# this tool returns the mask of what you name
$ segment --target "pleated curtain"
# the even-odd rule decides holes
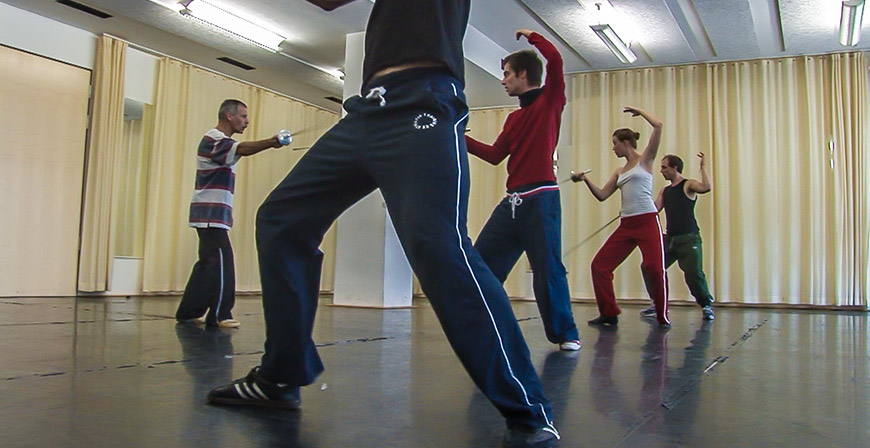
[[[102,34],[98,39],[93,75],[93,92],[90,135],[87,157],[83,205],[78,287],[79,291],[94,292],[106,291],[110,284],[114,247],[115,194],[119,183],[118,155],[121,151],[124,105],[124,75],[127,43]]]
[[[867,61],[863,52],[582,74],[572,76],[572,157],[578,169],[593,168],[590,177],[600,184],[625,161],[612,156],[610,137],[614,128],[630,127],[641,132],[640,146],[645,145],[651,128],[642,120],[621,114],[622,106],[631,105],[647,109],[665,121],[660,156],[673,152],[686,162],[685,176],[699,178],[696,152],[706,152],[713,181],[712,193],[699,196],[696,211],[703,241],[705,271],[717,301],[734,303],[842,306],[865,307],[868,284],[867,153]],[[572,200],[567,203],[563,231],[569,248],[619,212],[618,194],[601,205],[579,184]],[[593,298],[588,263],[614,227],[615,223],[566,257],[573,297]],[[616,272],[616,290],[618,298],[646,298],[640,274],[640,256],[635,252]],[[670,271],[671,299],[692,301],[676,265]],[[667,183],[655,170],[655,193]]]
[[[188,212],[195,179],[197,146],[204,133],[217,124],[219,106],[224,99],[235,98],[247,104],[251,123],[245,133],[232,137],[240,141],[261,139],[274,135],[279,130],[303,131],[294,140],[293,147],[274,149],[241,159],[237,166],[234,208],[234,226],[230,233],[235,255],[237,291],[260,291],[260,286],[254,234],[256,210],[269,193],[288,173],[305,151],[289,149],[309,146],[338,120],[338,115],[172,59],[164,58],[159,63],[154,117],[153,144],[150,153],[145,219],[143,289],[147,292],[175,292],[183,290],[197,256],[198,239],[194,230],[188,227]],[[322,289],[332,290],[334,234],[330,231],[323,245],[326,253]]]

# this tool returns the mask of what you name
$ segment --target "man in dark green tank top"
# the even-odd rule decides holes
[[[666,155],[661,162],[661,175],[671,183],[662,189],[655,201],[658,211],[665,210],[667,221],[667,232],[665,236],[665,265],[666,269],[676,261],[684,274],[688,288],[702,310],[704,320],[711,320],[715,318],[712,306],[713,298],[709,291],[703,268],[702,242],[698,225],[694,213],[694,208],[698,194],[708,193],[711,189],[711,180],[706,170],[704,154],[699,152],[701,180],[689,179],[682,175],[683,161],[675,155]],[[654,305],[640,312],[643,317],[652,317],[656,315]]]

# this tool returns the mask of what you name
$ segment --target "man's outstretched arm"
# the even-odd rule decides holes
[[[352,2],[356,0],[307,0],[308,2],[313,4],[327,11],[331,11],[339,7]]]
[[[488,145],[466,135],[465,137],[467,148],[467,152],[474,155],[487,162],[493,165],[497,165],[503,161],[509,154],[502,143],[498,138],[493,145]]]

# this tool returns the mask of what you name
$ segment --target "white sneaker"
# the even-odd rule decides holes
[[[565,341],[559,344],[561,350],[566,351],[577,351],[581,349],[581,344],[579,340],[568,340],[570,341]]]
[[[656,315],[656,310],[654,305],[652,305],[645,309],[640,312],[640,316],[645,317],[655,317]]]
[[[236,320],[232,319],[226,319],[219,322],[218,322],[217,326],[220,328],[238,328],[240,327],[240,323]]]
[[[715,319],[715,315],[712,306],[709,306],[709,305],[702,308],[702,313],[704,321],[705,320],[713,320]]]
[[[206,320],[204,315],[200,317],[188,319],[178,319],[177,322],[182,323],[205,324]]]

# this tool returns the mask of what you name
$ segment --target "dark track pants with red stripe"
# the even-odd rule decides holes
[[[565,267],[562,262],[561,237],[561,210],[559,190],[549,190],[526,196],[521,204],[512,208],[509,197],[501,201],[495,209],[478,237],[475,247],[499,281],[504,282],[523,252],[527,254],[533,273],[533,289],[548,341],[558,344],[567,341],[580,339],[573,316]]]
[[[640,248],[642,256],[641,268],[645,278],[649,280],[649,290],[656,307],[657,318],[660,323],[669,323],[667,308],[668,287],[664,267],[664,246],[661,227],[657,213],[649,213],[640,215],[622,218],[619,226],[599,250],[592,262],[591,270],[594,290],[599,311],[602,316],[611,317],[621,313],[616,301],[613,282],[613,272],[631,253],[636,247]]]

